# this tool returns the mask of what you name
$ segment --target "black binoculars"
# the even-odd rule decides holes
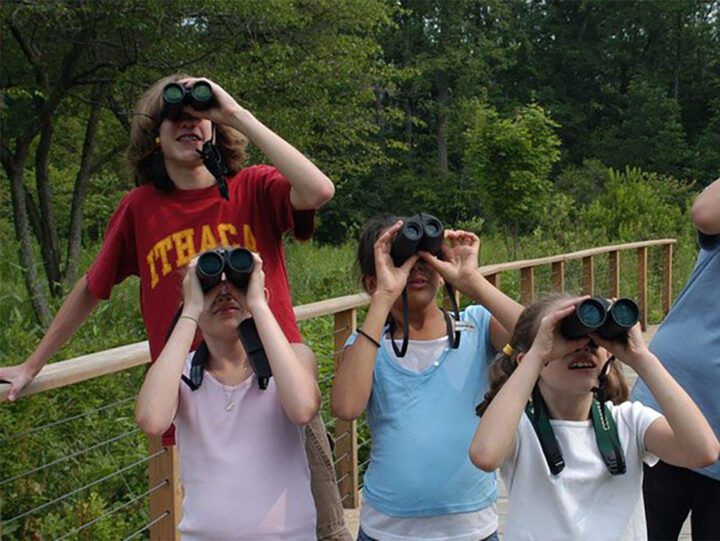
[[[600,336],[609,340],[614,340],[626,336],[628,330],[639,321],[639,306],[630,298],[620,298],[613,302],[601,297],[594,297],[584,300],[579,304],[574,312],[561,321],[561,333],[565,338],[572,339],[580,338],[595,332]]]
[[[211,85],[207,81],[199,80],[194,83],[190,86],[184,86],[179,83],[169,83],[163,88],[162,95],[164,104],[163,117],[176,121],[182,117],[184,105],[188,105],[197,110],[204,110],[213,106],[214,102],[214,97]]]
[[[244,290],[247,286],[254,267],[254,258],[252,252],[245,248],[238,247],[228,249],[220,248],[202,253],[197,260],[196,273],[200,282],[203,292],[207,292],[221,282],[224,272],[228,280],[239,289]]]
[[[397,233],[391,245],[391,256],[396,267],[400,266],[410,257],[420,250],[426,251],[436,256],[440,254],[444,236],[444,228],[440,220],[428,214],[420,213],[405,220],[403,226]]]

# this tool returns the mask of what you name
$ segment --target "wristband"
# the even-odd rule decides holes
[[[373,338],[368,334],[361,329],[357,329],[356,331],[358,334],[363,336],[372,343],[378,348],[382,347],[381,346],[381,345],[378,341]]]
[[[197,325],[199,324],[198,319],[192,316],[183,314],[183,315],[180,316],[179,319],[184,319],[182,318],[188,319],[192,321]]]

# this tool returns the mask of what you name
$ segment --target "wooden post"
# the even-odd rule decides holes
[[[554,292],[565,292],[565,261],[558,261],[553,263],[552,264],[552,270],[551,274]]]
[[[164,449],[165,452],[149,460],[149,487],[152,488],[164,482],[168,484],[150,494],[150,522],[166,513],[164,518],[151,526],[149,531],[150,539],[154,541],[180,541],[180,533],[176,530],[182,515],[182,489],[180,481],[180,469],[178,452],[176,446],[162,447],[162,437],[148,437],[148,453],[150,457]]]
[[[336,472],[340,496],[344,508],[353,509],[359,507],[358,481],[358,467],[357,430],[356,421],[345,421],[336,419],[334,437],[335,435]],[[340,353],[343,349],[347,339],[357,326],[357,312],[355,308],[335,313],[335,339],[334,348],[336,369],[340,361]]]
[[[663,247],[664,262],[663,269],[663,282],[662,301],[663,311],[666,316],[669,312],[672,300],[672,283],[673,261],[673,245],[669,243]]]
[[[582,258],[583,272],[583,293],[586,295],[593,295],[595,287],[594,272],[594,263],[593,256],[590,256]]]
[[[608,285],[609,297],[620,298],[620,252],[616,250],[609,253]]]
[[[531,305],[534,301],[534,267],[521,268],[521,303],[526,306]]]
[[[486,276],[486,278],[490,283],[492,285],[496,288],[499,289],[501,288],[501,274],[499,273],[496,273]]]
[[[637,249],[637,271],[638,293],[638,302],[640,310],[640,321],[643,332],[647,329],[648,299],[647,269],[648,269],[648,247],[641,247]]]

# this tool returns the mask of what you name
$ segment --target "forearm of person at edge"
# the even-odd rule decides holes
[[[716,235],[720,234],[720,177],[711,184],[698,196],[693,204],[691,214],[694,225],[703,233],[707,235]]]
[[[267,157],[272,164],[283,173],[292,187],[290,197],[292,206],[297,210],[303,210],[316,209],[329,201],[335,193],[335,188],[331,180],[303,154],[267,127],[244,108],[234,113],[229,125],[245,134]]]
[[[25,361],[21,366],[29,372],[30,379],[9,395],[10,400],[14,400],[21,389],[35,377],[50,359],[74,334],[99,304],[100,300],[91,293],[88,286],[86,277],[84,275],[76,284],[53,319],[47,331],[36,349]]]

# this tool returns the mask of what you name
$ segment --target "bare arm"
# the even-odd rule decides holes
[[[341,419],[350,420],[358,418],[365,411],[372,389],[372,380],[377,354],[377,346],[365,336],[359,335],[354,343],[344,350],[334,378],[331,394],[331,408],[334,414]],[[401,227],[400,221],[382,233],[375,244],[374,251],[376,270],[370,306],[361,330],[379,343],[386,320],[394,303],[405,287],[410,271],[417,260],[416,256],[411,257],[399,268],[395,267],[390,255],[390,249],[393,236]]]
[[[647,385],[666,417],[655,420],[647,430],[645,436],[645,447],[663,461],[680,467],[695,468],[704,467],[717,461],[720,453],[720,445],[705,417],[683,388],[677,383],[662,365],[658,358],[648,350],[640,331],[639,324],[629,332],[627,344],[606,341],[599,337],[594,338],[598,344],[612,352],[620,359],[633,368]]]
[[[7,400],[14,401],[19,397],[23,388],[36,376],[49,360],[74,334],[99,304],[99,300],[89,290],[86,277],[84,275],[76,284],[62,305],[40,343],[35,350],[22,364],[10,367],[0,368],[0,379],[12,383]]]
[[[317,381],[317,370],[315,356],[310,349],[302,344],[290,344],[270,310],[266,302],[249,306],[272,371],[281,404],[288,418],[295,424],[304,425],[308,423],[315,417],[321,406],[321,396]]]
[[[698,230],[707,235],[716,235],[720,234],[720,179],[717,179],[704,190],[696,199],[692,208],[692,220]]]
[[[236,100],[218,85],[210,81],[218,105],[205,111],[196,111],[188,107],[189,113],[200,118],[208,118],[214,123],[227,125],[243,133],[267,156],[271,163],[281,171],[291,185],[290,200],[293,207],[298,210],[316,209],[329,201],[334,196],[335,188],[331,180],[303,154],[257,119],[247,110],[238,104]]]

